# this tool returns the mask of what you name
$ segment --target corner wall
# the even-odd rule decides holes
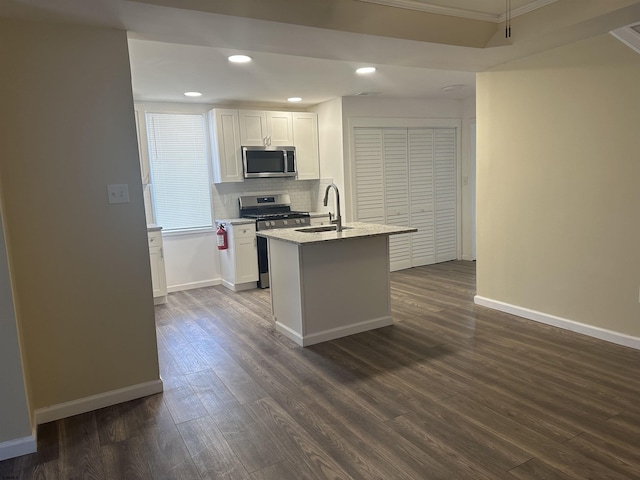
[[[64,412],[77,413],[79,409],[160,389],[149,257],[137,147],[126,32],[107,29],[0,19],[0,65],[3,87],[0,91],[0,185],[8,253],[31,411],[48,410],[48,420]],[[130,203],[108,204],[107,188],[109,184],[128,184]]]
[[[12,291],[5,245],[4,230],[0,217],[0,366],[0,385],[3,391],[0,400],[0,461],[5,459],[35,451],[35,439],[31,437],[31,425],[25,388],[23,369],[19,344]]]
[[[603,35],[500,66],[477,76],[477,292],[480,300],[496,308],[515,311],[525,316],[640,348],[640,305],[638,299],[640,280],[640,226],[640,187],[639,132],[640,116],[640,56],[609,35]]]

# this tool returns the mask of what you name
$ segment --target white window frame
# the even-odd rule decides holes
[[[205,146],[205,154],[207,169],[207,183],[209,190],[209,194],[211,221],[211,226],[203,227],[197,227],[174,230],[168,230],[163,227],[163,236],[178,236],[188,234],[212,232],[215,230],[215,219],[213,199],[212,184],[213,173],[211,164],[210,127],[206,111],[192,108],[146,108],[143,104],[137,106],[141,113],[140,118],[145,133],[144,137],[145,145],[140,146],[148,156],[149,168],[149,186],[152,190],[151,199],[151,208],[153,212],[154,221],[158,222],[153,191],[153,161],[149,143],[149,134],[147,120],[147,114],[191,115],[202,116],[204,124]],[[187,107],[194,107],[190,105]]]

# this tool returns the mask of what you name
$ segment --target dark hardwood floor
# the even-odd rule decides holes
[[[475,263],[450,262],[392,273],[393,326],[302,349],[273,330],[268,289],[234,293],[220,286],[171,294],[167,305],[156,309],[160,361],[165,393],[39,426],[38,453],[0,463],[0,479],[240,479],[263,480],[356,479],[640,479],[640,352],[536,323],[474,305]]]

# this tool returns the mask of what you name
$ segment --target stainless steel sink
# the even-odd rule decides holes
[[[325,225],[327,226],[308,227],[297,229],[295,230],[299,232],[314,233],[318,233],[322,232],[335,231],[336,229],[336,225]],[[342,229],[343,230],[351,229],[353,227],[347,227],[343,226]]]

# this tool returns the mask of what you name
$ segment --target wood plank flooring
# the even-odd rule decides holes
[[[38,453],[0,463],[0,479],[240,479],[245,480],[388,479],[640,479],[640,352],[473,305],[475,266],[474,262],[449,262],[392,273],[392,306],[395,325],[302,349],[274,331],[268,289],[236,293],[219,286],[171,294],[167,305],[156,307],[159,354],[165,393],[39,426]]]

